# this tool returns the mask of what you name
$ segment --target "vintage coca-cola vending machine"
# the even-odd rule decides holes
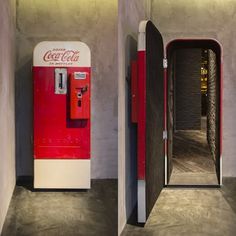
[[[33,121],[34,127],[34,188],[59,188],[86,189],[90,188],[90,168],[91,146],[91,114],[90,110],[91,90],[91,60],[90,49],[85,43],[75,41],[69,42],[53,41],[45,41],[40,43],[35,47],[33,55],[33,73],[34,105],[34,117]]]

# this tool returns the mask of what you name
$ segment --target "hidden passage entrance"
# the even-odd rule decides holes
[[[221,184],[221,116],[222,109],[221,102],[222,69],[221,66],[221,47],[217,41],[210,39],[186,39],[184,40],[174,40],[167,45],[167,54],[168,66],[166,75],[167,83],[166,94],[167,122],[166,126],[167,132],[167,184],[174,185],[216,185]]]
[[[132,63],[132,77],[131,81],[132,95],[132,114],[131,118],[132,122],[137,124],[137,173],[138,222],[145,223],[158,197],[164,186],[171,185],[207,185],[219,186],[222,182],[222,159],[221,155],[222,149],[222,51],[219,43],[212,39],[205,39],[175,40],[170,42],[164,51],[162,35],[151,21],[142,21],[139,26],[138,47],[138,59]]]

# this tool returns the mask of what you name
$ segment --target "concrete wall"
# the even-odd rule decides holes
[[[235,65],[236,51],[236,43],[235,39],[236,35],[235,27],[236,17],[236,2],[233,0],[207,0],[203,1],[195,0],[181,0],[177,1],[171,0],[166,0],[164,4],[162,0],[152,0],[152,20],[163,36],[165,44],[172,39],[181,38],[215,38],[222,44],[223,50],[224,70],[223,83],[223,95],[224,93],[223,103],[223,176],[236,176],[236,151],[235,147],[236,137],[236,129],[234,129],[236,122],[235,118],[236,114],[235,98],[236,96],[236,69]]]
[[[118,190],[119,194],[118,203],[118,210],[119,214],[118,219],[119,232],[121,232],[135,205],[137,200],[136,187],[137,189],[136,164],[136,127],[130,123],[130,81],[130,64],[131,60],[136,58],[137,46],[138,27],[140,21],[149,18],[150,12],[150,0],[119,0],[118,13],[118,76],[119,84],[118,88],[119,92],[118,112],[119,116],[118,131],[118,137],[119,141],[118,146],[119,174],[119,179]]]
[[[174,81],[175,89],[174,93],[175,109],[175,130],[201,130],[201,79],[200,81],[201,73],[201,49],[195,48],[186,48],[184,49],[178,49],[174,52],[176,53],[175,60],[175,77]]]
[[[14,48],[15,30],[15,1],[13,0],[5,1],[7,0],[0,0],[0,71],[0,149],[1,153],[0,158],[0,235],[2,228],[7,211],[13,191],[15,184],[15,117],[14,113],[15,109],[14,104],[14,78],[15,52]]]
[[[33,165],[31,137],[32,133],[32,77],[31,70],[33,49],[38,42],[45,40],[79,40],[85,42],[91,48],[92,62],[92,178],[117,178],[117,99],[117,16],[117,0],[71,0],[67,1],[63,0],[17,0],[17,27],[16,78],[16,129],[17,133],[16,140],[17,147],[16,151],[17,171],[17,176],[32,175]]]

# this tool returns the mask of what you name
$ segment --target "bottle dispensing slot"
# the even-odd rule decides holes
[[[63,68],[56,68],[55,71],[55,94],[66,94],[67,92],[67,69]]]

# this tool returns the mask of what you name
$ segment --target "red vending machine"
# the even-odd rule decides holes
[[[91,60],[90,49],[85,43],[79,42],[74,42],[47,41],[39,43],[35,48],[33,55],[34,122],[34,188],[57,188],[86,189],[90,188],[90,168],[91,146],[90,142],[91,138],[91,114],[90,110],[91,86]]]

